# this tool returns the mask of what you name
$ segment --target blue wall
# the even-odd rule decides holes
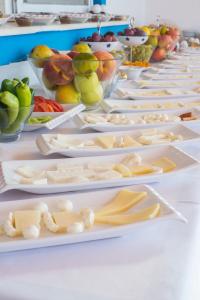
[[[96,31],[95,26],[94,28],[62,31],[58,31],[42,32],[31,34],[11,36],[0,37],[0,65],[4,65],[9,63],[18,61],[25,60],[27,55],[31,50],[34,47],[39,44],[45,44],[52,48],[62,50],[66,50],[70,49],[77,42],[78,42],[81,37],[85,37],[89,36]],[[111,26],[102,28],[102,33],[105,33],[107,31],[112,31],[116,33],[122,30],[128,26],[125,25],[121,26]]]

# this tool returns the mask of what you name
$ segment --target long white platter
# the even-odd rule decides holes
[[[192,79],[188,80],[175,80],[171,81],[163,80],[138,80],[134,82],[129,82],[129,84],[127,84],[127,87],[131,88],[135,88],[135,84],[136,84],[138,88],[152,89],[159,88],[157,89],[164,88],[198,88],[200,85],[200,79],[199,81],[197,80]]]
[[[166,111],[161,114],[166,114],[170,117],[174,116],[178,116],[184,112],[193,112],[191,113],[197,117],[197,119],[196,120],[188,121],[180,121],[176,122],[172,121],[161,122],[143,123],[123,124],[122,123],[116,124],[108,122],[106,122],[88,123],[84,118],[91,115],[94,120],[97,114],[91,113],[82,113],[76,116],[75,115],[74,121],[76,125],[79,129],[84,129],[88,128],[92,129],[96,131],[104,132],[117,131],[126,131],[136,129],[146,128],[150,128],[158,126],[173,125],[181,124],[185,125],[190,124],[198,124],[200,121],[200,110],[196,109],[190,109],[192,110],[178,111]],[[143,113],[133,113],[119,114],[120,115],[118,116],[124,117],[130,120],[135,120],[140,119],[153,114],[154,115],[159,115],[162,113],[156,112],[147,112]],[[118,114],[100,114],[99,112],[98,116],[109,117],[118,115]]]
[[[157,218],[131,224],[118,226],[104,225],[105,226],[96,225],[91,229],[78,234],[53,234],[43,228],[40,238],[27,240],[20,237],[13,239],[0,234],[0,253],[14,251],[39,248],[62,245],[99,240],[104,240],[110,238],[120,237],[129,234],[133,232],[137,232],[141,230],[145,230],[146,226],[150,226],[153,224],[158,223],[158,227],[161,221],[178,221],[188,222],[183,215],[172,207],[168,202],[151,187],[142,185],[144,186],[129,186],[128,189],[137,192],[147,192],[147,198],[135,207],[143,209],[157,203],[161,204],[161,213]],[[55,210],[57,202],[68,199],[72,202],[76,210],[79,210],[83,208],[89,207],[93,209],[97,209],[112,199],[122,188],[117,188],[113,189],[109,189],[105,191],[99,191],[83,193],[78,193],[59,196],[38,198],[5,202],[0,202],[0,222],[4,220],[11,211],[18,210],[22,210],[33,209],[38,203],[43,202],[47,204],[50,211]],[[132,212],[133,208],[129,211]]]
[[[54,153],[58,153],[65,156],[70,157],[81,157],[94,156],[111,155],[123,153],[127,153],[141,150],[142,148],[146,149],[158,147],[164,144],[154,144],[144,145],[132,147],[125,147],[108,149],[100,148],[95,148],[87,147],[81,148],[77,146],[74,146],[70,148],[58,147],[51,145],[50,141],[58,135],[54,134],[42,134],[37,137],[36,142],[37,145],[41,154],[45,155],[49,155]],[[113,135],[117,138],[126,135],[130,136],[137,141],[137,138],[142,135],[145,134],[144,130],[134,130],[130,131],[116,132],[114,134],[109,132],[107,133],[95,133],[83,134],[71,135],[63,134],[62,136],[69,142],[76,144],[78,140],[78,144],[84,143],[89,141],[93,141],[100,137],[113,136]],[[158,128],[154,129],[160,134],[163,134],[167,132],[171,132],[178,136],[182,136],[183,140],[179,141],[167,142],[163,145],[180,145],[186,143],[194,142],[200,140],[200,134],[182,125],[175,125],[173,126],[165,126],[159,129]]]
[[[32,117],[38,117],[51,116],[52,118],[53,119],[45,123],[35,124],[30,124],[26,123],[24,129],[24,131],[34,131],[42,128],[46,128],[50,130],[55,128],[74,117],[77,114],[85,110],[85,106],[82,104],[78,104],[80,105],[63,105],[64,109],[64,112],[33,112],[31,116]]]
[[[142,89],[122,88],[118,88],[115,92],[117,98],[122,99],[144,100],[162,100],[177,99],[181,99],[193,97],[199,97],[200,95],[200,90],[198,91],[190,89],[181,88],[181,89],[177,88],[177,89],[172,88],[172,89],[163,88],[157,89],[159,88],[153,89],[148,89],[146,90]],[[156,76],[151,79],[153,80],[157,80],[157,79],[161,80],[163,78],[162,75],[154,75]],[[199,75],[199,79],[200,81],[200,77]],[[167,79],[167,77],[164,78]],[[174,75],[169,75],[172,76]]]
[[[144,112],[159,111],[178,110],[182,110],[194,108],[199,108],[200,106],[200,97],[196,98],[198,99],[191,98],[180,100],[161,100],[163,101],[157,100],[134,100],[136,101],[128,100],[110,99],[106,99],[102,102],[101,106],[105,112],[110,113],[125,113]],[[172,106],[176,105],[176,107]]]
[[[158,74],[148,73],[143,75],[143,78],[153,80],[185,80],[200,80],[200,73],[186,74],[188,73],[184,74],[177,73],[175,74]]]
[[[99,167],[112,165],[121,163],[127,156],[127,154],[114,155],[110,156],[84,157],[79,158],[59,159],[43,160],[5,161],[0,163],[0,193],[10,190],[20,190],[37,194],[47,194],[63,192],[86,190],[130,185],[135,184],[143,184],[157,182],[174,175],[192,168],[199,165],[199,161],[185,153],[181,150],[175,147],[169,146],[165,146],[152,149],[142,149],[136,153],[140,156],[145,164],[150,164],[162,157],[166,157],[171,160],[176,164],[176,168],[172,171],[167,173],[156,173],[148,175],[129,177],[88,181],[81,182],[58,184],[20,184],[20,177],[16,174],[16,170],[20,167],[27,167],[32,168],[38,172],[53,170],[57,170],[58,163],[60,166],[67,165],[67,168],[82,167],[90,164],[98,165]]]

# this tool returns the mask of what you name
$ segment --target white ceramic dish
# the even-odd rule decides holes
[[[144,75],[143,73],[143,78],[153,80],[169,80],[173,81],[182,80],[186,81],[187,80],[196,80],[200,81],[200,74],[196,73],[190,74],[176,74],[161,74],[145,73]]]
[[[152,89],[159,88],[157,89],[164,88],[198,88],[200,85],[200,79],[199,81],[195,80],[175,80],[171,81],[159,80],[136,80],[136,82],[130,82],[129,85],[130,89],[132,84],[132,88],[134,88],[136,83],[138,88]]]
[[[85,41],[87,42],[83,42],[81,43],[86,43],[90,46],[93,51],[93,52],[100,51],[106,51],[110,52],[116,50],[120,48],[120,43],[118,41],[114,42],[89,42]]]
[[[143,162],[149,164],[165,156],[172,160],[176,165],[176,169],[170,172],[166,173],[131,177],[112,179],[84,182],[80,183],[48,184],[23,184],[19,183],[19,176],[17,176],[16,169],[23,166],[28,166],[38,171],[43,170],[55,170],[57,165],[67,164],[68,167],[80,167],[93,163],[100,166],[119,163],[128,156],[125,154],[107,156],[85,157],[77,158],[41,160],[5,161],[0,163],[0,194],[10,190],[20,190],[36,194],[47,194],[63,192],[86,190],[111,187],[126,186],[134,184],[144,184],[148,183],[159,182],[164,179],[178,174],[183,171],[190,169],[199,165],[199,161],[185,153],[181,150],[172,146],[165,146],[151,149],[143,149],[137,152],[141,157]]]
[[[163,122],[157,123],[135,124],[116,124],[103,122],[99,123],[89,123],[84,120],[84,115],[88,114],[82,113],[74,117],[75,124],[76,124],[79,129],[84,129],[88,128],[93,129],[93,130],[102,132],[131,130],[136,129],[146,128],[150,128],[159,126],[172,125],[183,124],[181,125],[194,124],[198,124],[200,121],[200,111],[197,109],[190,109],[192,110],[172,111],[167,111],[163,112],[170,116],[178,116],[183,113],[186,112],[192,112],[197,118],[197,120],[177,122]],[[125,114],[124,113],[125,117],[132,119],[132,118],[136,118],[141,116],[145,116],[150,114],[154,114],[153,112],[150,113],[148,112],[144,113],[129,113]],[[155,114],[161,114],[159,112],[155,112]],[[97,114],[99,115],[103,115],[104,117],[105,114]],[[106,114],[107,117],[109,115],[107,114]],[[90,115],[93,113],[89,113]]]
[[[127,46],[138,46],[144,44],[145,44],[148,39],[148,36],[118,36],[119,41],[123,44]]]
[[[199,97],[200,95],[200,89],[199,92],[198,92],[188,88],[181,88],[173,89],[175,88],[169,89],[171,88],[149,89],[146,90],[142,89],[126,88],[120,87],[119,89],[118,87],[114,93],[117,97],[117,98],[121,99],[146,100],[156,100],[179,99],[187,98],[192,97]]]
[[[23,131],[34,131],[42,128],[46,128],[50,130],[55,128],[59,126],[63,123],[74,117],[75,115],[79,113],[85,109],[85,106],[82,104],[78,105],[63,105],[64,111],[65,112],[52,112],[54,113],[48,112],[33,112],[31,116],[31,117],[50,116],[53,118],[53,119],[45,123],[35,124],[30,124],[26,123]]]
[[[70,157],[81,157],[94,156],[111,155],[136,151],[140,150],[143,148],[147,149],[161,146],[164,146],[160,144],[142,145],[138,147],[114,148],[110,149],[96,148],[86,148],[74,147],[73,149],[58,147],[53,147],[49,140],[57,134],[42,134],[37,137],[36,143],[41,154],[45,155],[49,155],[54,153],[58,153],[65,156]],[[173,132],[176,136],[181,135],[184,139],[181,141],[176,141],[163,144],[165,145],[179,145],[192,142],[196,142],[200,140],[200,134],[199,134],[184,126],[180,125],[173,126],[165,126],[159,129],[159,133]],[[88,133],[90,134],[64,135],[70,141],[77,141],[85,142],[90,140],[94,140],[99,137],[113,135],[117,137],[127,135],[131,136],[134,140],[138,140],[136,139],[143,134],[143,130],[134,130],[130,131],[127,131],[111,133]]]
[[[110,113],[127,113],[142,112],[146,112],[161,111],[182,110],[194,108],[200,108],[200,97],[195,100],[194,98],[185,99],[181,100],[161,100],[163,101],[157,100],[134,100],[136,101],[129,100],[107,99],[104,100],[101,104],[101,106],[105,112]],[[169,104],[167,103],[176,104],[181,104],[180,106],[175,108],[171,107],[165,107],[163,106]],[[192,103],[196,103],[193,105],[192,107]],[[161,106],[159,107],[154,107],[156,106]]]
[[[139,79],[139,78],[144,70],[144,68],[140,67],[123,66],[122,66],[118,69],[121,71],[127,74],[128,81],[129,80],[135,80]]]
[[[151,224],[159,223],[162,221],[170,221],[177,220],[187,222],[187,221],[183,215],[172,207],[167,201],[152,188],[148,186],[129,186],[128,189],[137,192],[147,192],[147,196],[146,200],[139,203],[136,207],[143,209],[157,203],[161,204],[161,213],[157,218],[150,220],[121,226],[95,225],[91,230],[78,234],[53,234],[43,228],[42,231],[41,237],[37,239],[27,240],[20,237],[12,239],[5,236],[4,235],[0,236],[0,253],[14,251],[31,249],[54,246],[78,243],[120,237],[145,228],[147,226],[151,226]],[[0,202],[0,221],[4,220],[7,216],[9,212],[16,210],[32,209],[36,205],[41,202],[45,202],[49,207],[50,211],[55,209],[57,201],[61,201],[67,198],[72,201],[76,210],[79,210],[86,207],[90,207],[93,209],[100,207],[113,198],[122,188],[116,188],[114,189],[109,189],[105,191],[99,191],[83,193],[70,194],[62,196],[52,197],[38,198],[5,202]],[[130,212],[134,210],[131,208]]]

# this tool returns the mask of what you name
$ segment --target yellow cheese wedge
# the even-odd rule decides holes
[[[34,225],[38,227],[40,227],[41,217],[41,212],[36,210],[24,210],[20,211],[15,211],[13,214],[14,220],[14,224],[13,224],[16,229],[18,233],[21,233],[24,228]]]
[[[117,195],[107,204],[101,209],[96,212],[95,215],[96,216],[100,216],[116,214],[127,211],[129,209],[142,200],[147,196],[147,193],[145,192],[136,192],[124,189],[117,193]]]
[[[132,136],[127,135],[123,137],[124,147],[139,147],[142,145],[131,137]]]
[[[106,149],[111,149],[113,148],[116,141],[116,137],[114,136],[101,136],[97,138],[96,139],[96,143],[100,145],[102,147]]]
[[[124,177],[131,177],[132,175],[132,174],[129,168],[126,166],[122,164],[116,164],[113,169],[118,172]]]
[[[173,170],[177,167],[175,163],[173,161],[166,157],[163,157],[153,163],[152,165],[158,167],[162,168],[163,170],[163,172],[169,172]]]
[[[132,175],[133,175],[137,176],[150,174],[155,172],[155,168],[153,166],[149,165],[137,165],[139,166],[134,166],[132,169]]]
[[[159,203],[157,203],[153,205],[138,212],[133,213],[128,215],[117,215],[107,216],[109,215],[102,216],[97,215],[95,218],[95,223],[98,223],[112,225],[124,225],[133,223],[138,222],[144,221],[150,219],[152,219],[158,216],[160,212],[160,208],[161,208]]]
[[[66,233],[66,228],[71,224],[76,222],[80,222],[81,221],[81,217],[80,214],[76,213],[70,213],[63,211],[59,212],[53,212],[52,215],[54,222],[58,225],[60,229],[59,231],[65,231]]]

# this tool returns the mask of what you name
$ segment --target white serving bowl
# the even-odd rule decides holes
[[[87,43],[91,48],[94,52],[99,51],[106,51],[110,52],[116,50],[117,50],[120,48],[120,44],[119,41],[113,42],[89,42],[86,41],[82,43]]]
[[[137,80],[139,79],[141,75],[144,70],[144,68],[143,67],[127,66],[122,66],[118,69],[121,71],[127,74],[127,79],[132,80]]]
[[[149,37],[147,36],[118,36],[119,41],[123,44],[127,46],[138,46],[143,44],[146,43]]]

